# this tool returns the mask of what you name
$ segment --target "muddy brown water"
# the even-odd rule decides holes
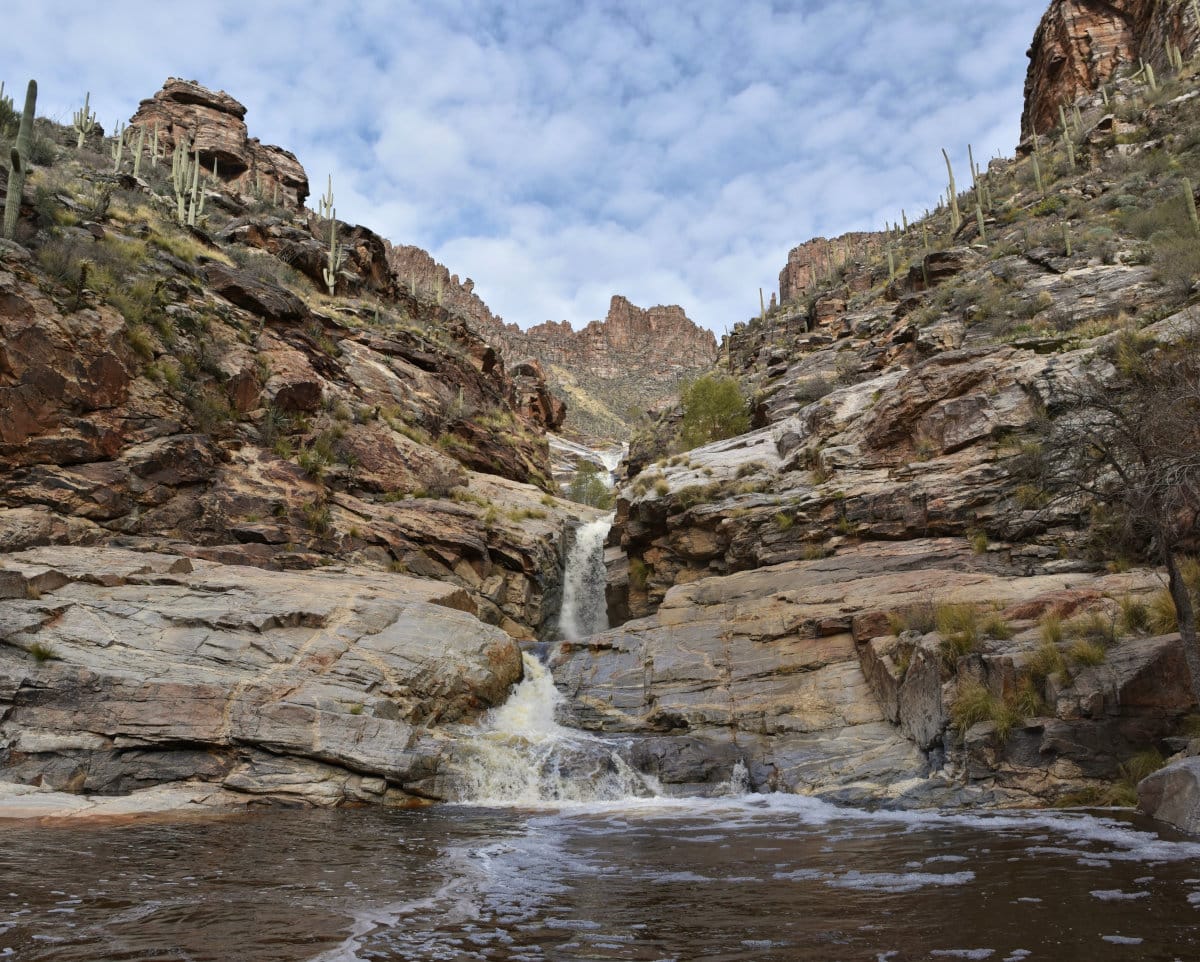
[[[236,818],[120,826],[0,827],[0,959],[94,962],[98,960],[594,960],[822,960],[1200,960],[1200,844],[1124,817],[1067,813],[869,813],[790,796],[752,796],[704,801],[648,800],[527,809],[449,806],[417,811],[274,811]]]

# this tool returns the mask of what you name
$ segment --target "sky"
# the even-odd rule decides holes
[[[717,334],[758,312],[758,290],[775,291],[790,248],[812,237],[876,228],[934,206],[947,181],[941,148],[949,148],[959,186],[969,182],[967,144],[978,158],[1011,153],[1018,139],[1027,51],[1045,0],[843,0],[639,2],[560,0],[239,0],[186,5],[140,0],[10,3],[0,37],[0,75],[11,93],[39,80],[39,113],[68,123],[87,91],[104,127],[127,118],[172,75],[226,91],[246,105],[249,134],[294,151],[309,173],[314,205],[331,173],[339,219],[365,225],[396,243],[419,245],[474,287],[494,312],[524,327],[547,320],[570,320],[576,327],[605,315],[610,297],[619,292],[638,305],[676,304]]]

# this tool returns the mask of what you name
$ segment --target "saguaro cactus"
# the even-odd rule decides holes
[[[1182,191],[1193,229],[1196,234],[1200,236],[1200,215],[1198,215],[1192,184],[1190,178],[1185,177],[1182,181]]]
[[[37,94],[37,82],[31,79],[28,84],[26,98],[17,138],[16,144],[10,151],[10,171],[8,181],[3,223],[3,237],[10,240],[14,238],[17,224],[25,181],[28,170],[30,150]]]
[[[96,114],[89,109],[90,99],[90,92],[86,92],[85,97],[85,102],[82,108],[73,113],[73,127],[78,133],[77,150],[82,149],[86,139],[95,128]]]
[[[951,162],[947,151],[943,147],[942,152],[946,163],[949,179],[948,198],[951,214],[951,224],[952,232],[957,232],[962,220],[957,197],[957,191]]]
[[[340,246],[337,242],[337,228],[336,209],[330,208],[330,243],[327,262],[327,266],[323,269],[323,277],[329,291],[329,297],[335,296],[338,272],[342,262],[342,254]]]

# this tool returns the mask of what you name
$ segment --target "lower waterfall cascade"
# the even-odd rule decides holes
[[[655,798],[665,793],[655,777],[639,772],[629,760],[631,740],[599,736],[564,726],[556,718],[564,697],[555,685],[552,671],[530,651],[523,652],[524,675],[504,703],[489,711],[475,734],[458,744],[447,774],[456,800],[473,805],[535,807]],[[562,641],[577,641],[607,629],[606,582],[603,552],[612,514],[580,526],[565,561],[560,629]],[[749,790],[746,767],[739,761],[718,794],[743,795]]]

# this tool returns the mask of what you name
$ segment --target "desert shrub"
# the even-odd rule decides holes
[[[729,377],[704,375],[685,387],[681,396],[683,415],[680,424],[680,440],[687,449],[745,433],[749,428],[749,415],[746,401],[736,380]]]
[[[331,528],[331,511],[327,503],[322,500],[316,500],[302,507],[302,513],[306,526],[316,534],[326,534]]]
[[[826,396],[834,389],[832,384],[822,374],[798,380],[793,395],[794,399],[803,404],[812,403]]]

